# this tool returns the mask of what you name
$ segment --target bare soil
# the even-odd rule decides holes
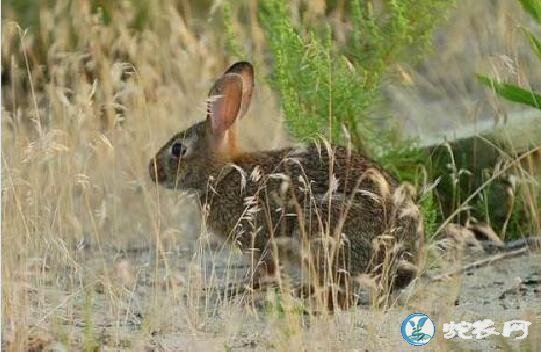
[[[287,349],[290,336],[300,334],[305,347],[310,350],[405,351],[418,349],[407,344],[401,337],[400,326],[403,319],[412,312],[424,312],[436,323],[436,336],[426,348],[430,350],[492,351],[503,350],[538,350],[541,346],[541,254],[534,253],[497,262],[439,282],[421,279],[402,292],[392,309],[385,311],[374,309],[366,300],[350,311],[340,312],[331,317],[319,314],[308,315],[285,303],[279,308],[272,290],[247,296],[225,299],[214,290],[202,290],[203,285],[218,286],[241,278],[248,263],[231,261],[238,253],[227,249],[206,251],[194,262],[194,249],[180,248],[156,257],[154,248],[133,248],[123,251],[111,248],[96,252],[89,248],[81,250],[78,269],[68,266],[62,270],[53,272],[44,265],[40,280],[20,280],[16,284],[25,285],[34,324],[29,330],[28,348],[60,351],[85,348],[98,350],[183,351],[206,350],[250,350]],[[528,338],[520,341],[493,336],[483,340],[443,339],[442,325],[451,321],[473,321],[491,318],[500,332],[505,320],[520,319],[531,321]],[[78,278],[94,275],[94,285],[80,286]],[[15,332],[4,328],[3,347],[7,347]],[[453,271],[453,267],[430,270],[429,274]],[[164,326],[159,331],[148,328],[155,325]],[[320,339],[323,332],[332,338]],[[162,263],[163,256],[167,256],[167,266]],[[475,260],[486,256],[477,254]],[[154,269],[157,261],[160,269]],[[156,325],[156,319],[164,321]]]

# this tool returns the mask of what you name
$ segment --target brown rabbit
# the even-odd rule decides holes
[[[242,250],[255,254],[258,260],[250,279],[251,287],[258,288],[263,278],[276,275],[278,260],[282,261],[277,244],[285,242],[299,259],[296,265],[304,268],[320,287],[338,287],[337,294],[328,303],[331,307],[337,298],[340,306],[347,307],[351,302],[352,277],[370,271],[391,277],[393,286],[405,286],[416,274],[413,265],[401,265],[414,262],[422,237],[422,224],[417,207],[413,203],[406,187],[398,187],[396,180],[372,160],[343,146],[313,143],[302,148],[288,148],[279,150],[252,152],[239,152],[236,145],[234,122],[248,111],[253,88],[253,66],[246,62],[233,64],[215,83],[209,93],[207,118],[171,138],[150,162],[149,170],[152,180],[170,188],[196,191],[208,212],[207,224],[212,231],[227,238],[232,238]],[[394,248],[391,269],[384,269],[382,264],[389,258],[390,247]],[[391,243],[385,251],[375,238],[381,239],[380,244]]]

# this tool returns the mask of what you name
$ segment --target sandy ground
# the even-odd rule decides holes
[[[35,319],[30,338],[35,346],[60,351],[75,349],[91,345],[102,350],[180,351],[207,350],[248,350],[287,349],[292,335],[302,335],[294,341],[302,341],[309,350],[350,350],[367,351],[396,350],[405,351],[418,349],[407,344],[400,335],[400,326],[403,319],[412,312],[424,312],[436,323],[436,336],[424,350],[452,350],[481,351],[504,350],[539,350],[541,343],[541,254],[534,253],[497,262],[488,266],[467,271],[464,275],[439,282],[421,280],[403,292],[392,309],[385,312],[373,308],[365,302],[350,311],[340,312],[331,317],[309,316],[301,313],[288,316],[267,309],[275,298],[271,290],[248,297],[224,300],[213,291],[201,296],[201,283],[233,281],[243,276],[245,262],[234,263],[229,259],[239,254],[234,251],[203,251],[200,257],[194,262],[194,248],[178,248],[157,258],[153,249],[140,247],[121,252],[112,248],[101,250],[110,254],[106,259],[89,248],[81,250],[79,273],[66,266],[64,273],[44,271],[39,288],[26,283],[29,300],[30,313]],[[451,321],[473,321],[491,318],[500,332],[505,320],[520,319],[531,321],[528,338],[521,341],[493,336],[483,340],[447,340],[443,338],[442,325]],[[97,274],[94,286],[80,287],[77,277],[99,273],[103,267],[111,269],[109,280]],[[164,255],[168,258],[167,264],[155,271],[154,262],[162,260]],[[5,329],[4,347],[13,332]],[[447,272],[453,269],[448,267],[430,273]],[[320,339],[323,332],[332,338]],[[111,305],[112,297],[116,297],[117,304]],[[151,326],[162,326],[158,330]]]

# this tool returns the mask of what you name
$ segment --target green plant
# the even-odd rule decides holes
[[[438,225],[438,209],[436,201],[434,196],[432,190],[431,190],[424,194],[421,198],[419,202],[420,210],[423,216],[424,222],[424,229],[426,236],[428,236],[430,239],[437,229]]]
[[[233,28],[232,11],[230,3],[226,2],[222,4],[222,16],[223,20],[224,40],[224,44],[226,52],[235,57],[240,58],[245,57],[243,51],[238,42],[238,37]]]
[[[541,110],[541,94],[530,89],[524,88],[517,85],[506,83],[501,83],[496,79],[481,75],[478,75],[478,78],[481,83],[492,88],[496,94],[510,101],[521,103]],[[537,23],[541,24],[541,0],[519,0],[524,10],[530,14]],[[541,40],[536,37],[531,31],[523,27],[521,27],[532,49],[537,57],[541,60]]]
[[[351,24],[351,28],[346,34],[346,42],[336,40],[337,35],[327,23],[314,23],[306,21],[301,24],[295,24],[288,12],[288,8],[283,0],[266,0],[261,2],[260,19],[266,34],[273,60],[273,71],[269,80],[281,95],[281,105],[289,132],[298,139],[308,139],[318,136],[324,136],[338,142],[344,142],[344,126],[350,135],[354,146],[384,160],[388,159],[387,155],[400,151],[409,158],[419,158],[419,151],[397,145],[399,140],[388,116],[373,118],[372,113],[375,106],[382,100],[381,89],[382,82],[393,70],[397,63],[414,62],[430,43],[431,33],[439,17],[433,14],[443,14],[450,2],[435,0],[412,1],[408,0],[382,1],[376,9],[373,1],[351,1],[343,15]]]

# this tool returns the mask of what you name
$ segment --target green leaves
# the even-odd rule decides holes
[[[330,27],[314,28],[295,28],[283,0],[266,0],[261,2],[259,15],[268,40],[273,58],[273,72],[270,78],[271,84],[280,92],[282,108],[289,132],[298,139],[309,139],[320,135],[338,142],[342,137],[342,123],[354,134],[365,136],[369,135],[369,122],[364,119],[363,113],[371,97],[363,82],[364,72],[361,68],[356,69],[339,53],[334,52],[335,48]],[[359,144],[362,139],[357,137]]]
[[[480,75],[478,75],[478,78],[481,83],[492,88],[498,95],[510,101],[521,103],[541,110],[541,96],[539,93],[511,84],[501,83],[492,78]],[[522,6],[537,22],[541,24],[541,0],[519,0]],[[529,43],[537,57],[541,60],[541,41],[535,37],[533,33],[523,27],[522,29],[526,36]]]
[[[522,29],[526,36],[533,50],[537,57],[541,60],[541,42],[528,30],[524,28]]]
[[[519,0],[525,10],[541,25],[541,0]],[[529,43],[537,57],[541,60],[541,41],[535,37],[533,33],[526,28],[522,28],[523,31],[527,38]]]
[[[229,2],[224,2],[222,5],[222,11],[224,30],[224,45],[227,52],[234,57],[238,59],[241,59],[246,57],[242,49],[239,45],[237,36],[233,28],[233,23],[231,10],[231,6]]]
[[[500,96],[510,101],[516,102],[528,105],[537,109],[541,109],[541,95],[529,90],[514,85],[503,83],[499,83],[494,79],[484,76],[478,75],[479,81],[485,85],[490,87]]]
[[[345,138],[342,127],[346,127],[357,150],[363,150],[379,158],[386,154],[391,154],[395,151],[391,145],[398,139],[390,131],[393,127],[388,116],[371,117],[372,109],[383,99],[380,88],[382,83],[398,62],[413,62],[431,40],[430,34],[435,25],[443,16],[434,16],[434,12],[440,14],[453,2],[446,0],[385,0],[383,8],[374,6],[371,1],[353,0],[345,3],[344,20],[351,23],[352,27],[342,34],[345,41],[337,40],[338,35],[326,21],[302,21],[302,11],[299,24],[289,15],[287,2],[283,0],[261,0],[258,14],[272,55],[272,72],[269,83],[279,92],[281,105],[289,132],[297,139],[309,139],[319,136],[330,138],[334,142],[343,143]],[[376,126],[386,126],[386,131],[377,130]]]
[[[522,6],[537,22],[541,24],[541,0],[519,0]]]

